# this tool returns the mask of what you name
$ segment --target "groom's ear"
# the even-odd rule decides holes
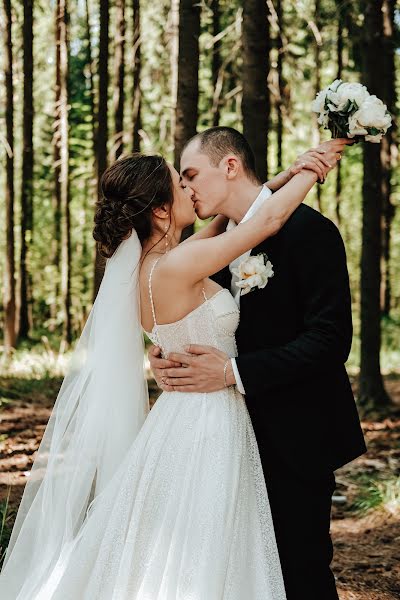
[[[224,168],[227,178],[231,180],[232,179],[236,178],[239,172],[241,164],[238,158],[234,155],[229,155],[223,159],[224,163]]]

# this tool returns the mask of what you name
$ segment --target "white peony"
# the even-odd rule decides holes
[[[325,128],[327,128],[329,124],[329,111],[324,111],[326,112],[321,113],[318,118],[317,120],[318,124],[322,125]]]
[[[365,127],[373,127],[379,129],[387,129],[391,123],[391,118],[387,111],[387,106],[380,99],[375,96],[370,96],[353,116],[357,115],[357,119],[360,124]]]
[[[241,289],[241,295],[244,295],[250,292],[253,288],[257,287],[262,290],[268,282],[268,279],[274,275],[273,266],[270,261],[264,262],[264,254],[260,254],[256,256],[250,256],[242,261],[237,268],[231,271],[240,279],[236,284],[236,286]]]
[[[326,89],[319,92],[318,93],[315,99],[312,103],[311,108],[312,106],[312,111],[317,113],[321,113],[325,111],[325,101],[327,93]]]
[[[342,112],[348,107],[349,101],[356,103],[357,107],[360,107],[365,100],[369,97],[369,93],[366,87],[359,83],[341,83],[336,89],[336,91],[328,91],[328,100],[330,101],[329,108],[334,112]]]
[[[378,143],[382,140],[382,136],[390,126],[392,120],[390,115],[387,111],[387,107],[380,99],[375,96],[370,96],[354,114],[349,119],[349,137],[353,137],[356,135],[366,135],[365,140],[371,142]],[[367,130],[372,128],[380,131],[378,132],[371,133]]]
[[[382,133],[380,133],[376,135],[367,135],[365,136],[365,140],[373,143],[380,143],[384,134]]]

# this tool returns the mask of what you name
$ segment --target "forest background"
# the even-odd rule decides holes
[[[192,134],[213,125],[229,125],[243,131],[255,151],[259,175],[265,180],[289,166],[300,153],[331,135],[319,129],[310,105],[317,92],[337,78],[361,82],[386,103],[393,117],[393,126],[380,144],[359,144],[348,149],[336,172],[309,194],[306,202],[337,223],[346,246],[353,302],[354,338],[348,365],[367,437],[373,442],[367,460],[379,462],[347,473],[340,497],[348,510],[364,511],[383,506],[393,515],[400,510],[399,450],[400,428],[400,173],[398,167],[398,67],[400,59],[400,3],[396,0],[179,0],[151,2],[147,0],[1,0],[0,133],[0,274],[2,285],[0,323],[4,332],[0,378],[0,483],[9,490],[11,501],[0,495],[5,540],[23,484],[74,343],[85,322],[100,284],[103,266],[92,238],[94,205],[102,172],[114,159],[136,150],[161,153],[178,167],[181,147]]]

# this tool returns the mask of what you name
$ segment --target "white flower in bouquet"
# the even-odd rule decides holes
[[[359,139],[363,138],[367,141],[379,143],[391,124],[392,120],[385,104],[378,97],[370,95],[366,87],[359,83],[348,83],[336,79],[332,84],[318,93],[312,104],[312,111],[318,114],[318,122],[326,129],[330,129],[333,138],[344,137]]]
[[[382,131],[387,131],[391,124],[391,116],[387,111],[386,106],[380,99],[373,95],[368,97],[361,106],[349,119],[349,137],[353,137],[364,134],[366,141],[380,142],[383,134]],[[377,134],[370,130],[377,129]]]

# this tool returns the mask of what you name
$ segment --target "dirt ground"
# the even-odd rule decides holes
[[[392,477],[400,475],[400,377],[391,377],[386,380],[387,387],[395,401],[394,405],[383,418],[378,415],[364,419],[362,423],[368,446],[368,453],[336,472],[337,487],[332,512],[332,536],[334,541],[335,555],[333,565],[341,600],[394,600],[400,598],[400,513],[381,508],[361,516],[352,509],[353,502],[359,492],[358,477]],[[13,515],[18,505],[27,477],[51,410],[51,404],[57,394],[60,381],[50,381],[44,390],[36,390],[29,398],[13,392],[14,381],[2,378],[0,382],[0,396],[11,399],[0,412],[0,501],[4,500],[11,488],[10,502]],[[152,397],[154,402],[154,387]]]

